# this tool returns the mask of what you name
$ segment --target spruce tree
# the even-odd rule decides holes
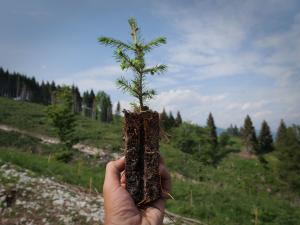
[[[209,115],[207,121],[207,127],[208,129],[210,142],[214,150],[218,145],[218,139],[217,135],[216,128],[212,114],[213,113],[209,113]]]
[[[168,121],[169,125],[169,128],[175,127],[175,119],[171,111],[169,113],[169,117]]]
[[[113,118],[112,108],[112,104],[109,95],[107,101],[108,102],[107,105],[107,115],[106,122],[112,122]]]
[[[239,136],[240,134],[239,135],[239,130],[237,126],[235,125],[233,128],[233,135],[235,136]]]
[[[179,111],[177,111],[177,113],[175,121],[175,126],[178,127],[182,124],[182,119],[181,115]]]
[[[167,114],[164,108],[162,112],[160,115],[160,125],[163,129],[168,130],[169,128],[169,119]]]
[[[283,143],[286,138],[287,132],[287,128],[285,123],[283,119],[281,119],[280,124],[277,131],[276,138],[276,145],[281,145],[279,144]]]
[[[151,75],[158,74],[162,73],[166,71],[167,66],[163,64],[150,67],[146,68],[145,58],[145,54],[149,52],[154,48],[161,45],[166,43],[166,37],[161,37],[157,38],[145,44],[141,37],[140,30],[135,19],[131,17],[128,21],[131,31],[131,35],[132,39],[131,43],[126,43],[116,39],[107,37],[102,37],[98,38],[99,42],[104,45],[114,47],[115,49],[114,55],[122,70],[127,70],[129,69],[134,72],[134,79],[130,81],[127,80],[123,77],[117,79],[117,83],[118,87],[124,91],[130,94],[138,100],[139,106],[133,103],[135,109],[139,111],[147,109],[144,104],[146,100],[152,99],[156,93],[154,89],[146,89],[145,84],[146,75],[150,74]],[[130,58],[131,53],[135,57]]]
[[[227,131],[226,129],[227,134],[234,136],[233,126],[231,123],[230,125],[227,129]]]
[[[122,115],[121,114],[121,106],[119,101],[118,100],[116,107],[115,115],[118,116]]]
[[[259,151],[257,152],[261,154],[265,153],[268,153],[272,151],[273,151],[273,138],[271,133],[270,128],[266,121],[264,120],[262,123],[261,128],[258,139],[259,147]]]
[[[249,115],[247,115],[244,122],[243,133],[244,140],[246,145],[246,150],[249,152],[253,153],[257,153],[258,149],[258,144],[255,129],[252,123],[251,119]]]

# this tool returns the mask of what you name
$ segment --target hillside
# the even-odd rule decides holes
[[[230,225],[239,224],[293,224],[297,225],[300,220],[299,196],[289,191],[288,185],[276,178],[276,159],[272,154],[268,154],[265,158],[267,162],[263,163],[258,159],[241,157],[238,152],[241,147],[240,140],[234,140],[234,151],[228,151],[222,158],[217,166],[204,166],[194,157],[177,149],[171,138],[169,142],[161,141],[161,152],[173,177],[173,186],[172,195],[175,199],[168,202],[167,206],[170,211],[181,215],[198,219],[207,224],[226,224]],[[0,98],[0,125],[8,125],[29,132],[24,134],[14,132],[0,131],[0,154],[1,164],[10,163],[44,176],[53,177],[59,181],[87,189],[91,188],[93,192],[101,192],[104,172],[104,161],[97,156],[88,156],[82,152],[76,151],[68,163],[54,160],[56,154],[59,154],[59,144],[42,143],[39,138],[33,137],[33,133],[56,138],[53,127],[49,125],[44,112],[45,107],[41,105],[23,102],[19,102],[4,98]],[[78,115],[76,129],[79,140],[83,144],[103,149],[109,154],[120,151],[122,139],[121,122],[103,123]],[[1,184],[8,181],[0,176]]]

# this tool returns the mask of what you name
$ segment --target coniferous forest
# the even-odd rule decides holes
[[[15,72],[11,72],[0,67],[0,96],[11,98],[17,100],[43,104],[44,105],[51,105],[55,100],[54,93],[62,87],[56,84],[53,80],[50,84],[50,82],[45,82],[43,81],[40,83],[33,77],[30,78],[25,75]],[[104,92],[99,92],[96,96],[93,90],[88,91],[84,91],[82,96],[77,86],[71,86],[72,94],[72,111],[75,113],[81,113],[85,116],[107,122],[112,122],[112,104],[109,95]]]

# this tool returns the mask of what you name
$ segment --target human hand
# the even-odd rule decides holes
[[[103,188],[105,217],[104,222],[105,225],[159,225],[163,224],[164,213],[165,209],[165,199],[169,196],[163,196],[159,199],[148,205],[145,209],[141,209],[136,206],[132,198],[125,188],[125,176],[121,176],[121,174],[124,170],[125,166],[125,159],[124,157],[118,160],[109,162],[106,167],[106,171],[104,184]],[[162,190],[167,193],[169,193],[171,188],[171,177],[163,163],[163,160],[161,160],[159,170],[161,178]]]

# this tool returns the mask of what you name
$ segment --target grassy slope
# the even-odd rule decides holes
[[[0,124],[10,125],[18,128],[37,133],[55,137],[56,136],[54,127],[52,127],[48,120],[46,116],[45,110],[45,106],[38,104],[23,102],[19,102],[11,100],[6,98],[0,97]],[[86,143],[98,147],[102,147],[111,148],[121,145],[122,137],[120,126],[120,122],[115,122],[111,124],[103,123],[99,121],[95,121],[85,117],[78,115],[77,120],[76,134],[80,140],[81,143]]]
[[[267,156],[268,164],[263,166],[257,159],[242,159],[236,154],[229,154],[220,163],[217,168],[209,167],[201,167],[197,161],[188,155],[181,152],[167,143],[161,143],[161,151],[172,173],[179,173],[191,178],[184,181],[177,178],[173,178],[173,189],[172,194],[176,200],[168,202],[168,208],[172,211],[184,215],[198,218],[209,224],[254,224],[255,214],[258,215],[259,224],[297,224],[300,219],[300,207],[292,204],[295,196],[287,190],[286,184],[280,182],[276,177],[275,165],[276,161],[272,155]],[[88,165],[76,163],[66,164],[54,161],[48,162],[46,155],[36,155],[26,152],[20,152],[24,147],[15,143],[14,149],[1,147],[10,138],[6,137],[2,144],[0,139],[0,158],[4,161],[9,161],[42,174],[57,176],[64,181],[86,187],[90,176],[96,182],[95,186],[99,191],[102,184],[104,171],[103,166],[98,168],[92,168]],[[43,106],[28,103],[16,102],[0,97],[0,123],[6,124],[33,131],[53,135],[53,129],[46,122]],[[121,134],[120,123],[108,124],[97,122],[79,116],[79,121],[77,131],[82,140],[92,145],[103,146],[119,144]],[[29,146],[33,144],[23,136],[24,140],[19,143],[25,142]],[[78,167],[83,168],[81,177],[77,175]],[[240,145],[236,139],[236,148]],[[46,146],[40,147],[48,151]]]

